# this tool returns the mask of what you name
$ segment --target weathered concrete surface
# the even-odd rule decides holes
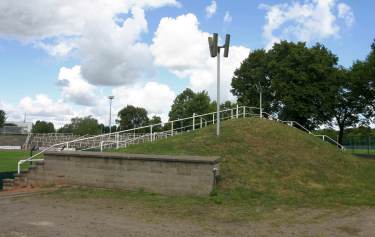
[[[82,152],[49,152],[45,154],[45,159],[44,166],[40,166],[36,169],[32,169],[28,175],[28,181],[35,185],[58,184],[76,185],[100,187],[127,189],[131,190],[142,189],[146,191],[165,194],[180,195],[207,195],[212,191],[215,179],[213,169],[219,167],[219,157],[179,156],[149,155],[137,155],[118,153]]]
[[[6,134],[0,134],[0,146],[20,146],[24,145],[24,144],[26,140],[27,135],[19,134],[21,135],[13,134],[12,135]]]

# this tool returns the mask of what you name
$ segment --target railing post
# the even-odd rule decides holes
[[[119,147],[119,133],[116,133],[115,137],[116,135],[116,149],[120,148]]]
[[[325,135],[322,136],[323,141],[325,141]]]
[[[243,115],[244,119],[246,115],[246,108],[247,107],[243,106]]]
[[[239,107],[237,103],[236,110],[236,117],[238,120]]]
[[[150,125],[150,141],[153,141],[153,127],[154,126]]]
[[[234,117],[233,113],[233,109],[231,109],[231,119],[235,118]]]
[[[193,130],[195,130],[195,113],[193,113]]]
[[[202,128],[202,117],[200,117],[200,128]]]
[[[103,152],[103,141],[101,141],[100,144],[100,151]]]
[[[69,142],[66,143],[66,147],[68,150],[69,146]]]
[[[215,113],[213,113],[213,124],[215,124]]]
[[[174,131],[173,125],[174,125],[172,120],[171,125],[171,136],[173,136],[173,129]]]

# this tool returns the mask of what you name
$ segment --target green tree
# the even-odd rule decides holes
[[[243,105],[259,107],[260,102],[260,98],[259,94],[261,89],[262,95],[262,106],[264,111],[270,112],[272,104],[274,100],[273,88],[271,88],[271,83],[268,66],[268,59],[266,51],[262,49],[258,50],[255,50],[250,53],[248,57],[244,60],[239,68],[235,70],[233,79],[232,80],[232,88],[231,92],[236,96],[237,96],[239,104]]]
[[[191,117],[193,113],[200,114],[211,112],[212,110],[211,102],[207,92],[205,91],[194,93],[191,89],[187,88],[180,94],[176,97],[169,113],[169,120],[175,120],[180,118]]]
[[[278,115],[279,119],[296,121],[310,129],[316,128],[318,126],[331,120],[332,116],[332,110],[337,89],[337,82],[334,76],[337,65],[337,57],[322,45],[318,44],[310,48],[306,47],[306,43],[295,43],[284,41],[274,45],[270,51],[257,50],[250,54],[248,58],[242,63],[240,68],[236,71],[232,83],[232,93],[237,96],[240,103],[252,106],[258,105],[259,101],[259,84],[263,94],[263,107],[270,112]]]
[[[0,128],[3,127],[6,119],[6,115],[5,111],[1,110],[0,111]]]
[[[32,133],[54,133],[55,131],[54,124],[50,122],[42,121],[38,120],[34,125],[33,123],[32,129]]]
[[[71,119],[71,123],[65,125],[57,131],[63,133],[72,133],[76,135],[85,135],[87,134],[92,135],[96,135],[101,133],[101,129],[98,123],[97,119],[94,118],[90,116],[86,116],[88,117],[76,117]]]
[[[161,124],[162,122],[160,117],[158,116],[153,116],[149,121],[149,125],[160,124],[158,125],[153,126],[153,130],[154,132],[158,132],[162,130],[162,126]]]
[[[310,48],[306,47],[305,43],[294,43],[283,41],[275,45],[268,53],[269,60],[268,67],[270,72],[271,84],[275,92],[275,96],[273,104],[274,109],[282,120],[293,120],[298,122],[308,128],[313,129],[322,124],[331,120],[333,114],[331,114],[338,85],[335,76],[338,58],[320,43]]]
[[[349,127],[354,126],[360,122],[364,123],[369,122],[364,119],[363,114],[365,113],[368,106],[372,101],[371,91],[368,90],[368,82],[363,76],[366,65],[359,61],[354,64],[350,70],[344,69],[342,68],[337,71],[337,78],[340,86],[335,99],[334,116],[335,122],[339,129],[338,138],[338,142],[341,144],[343,140],[345,128]]]
[[[100,125],[99,123],[99,127],[101,131],[101,133],[109,133],[110,130],[108,125],[105,125],[101,123]],[[111,128],[111,132],[113,132],[117,131],[117,127],[116,125],[112,125]]]
[[[148,125],[149,119],[147,115],[147,111],[143,108],[137,107],[135,107],[131,105],[128,105],[122,109],[118,112],[118,119],[115,121],[118,123],[121,130],[125,130],[144,126]]]

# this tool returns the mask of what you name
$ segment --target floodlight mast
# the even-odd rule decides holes
[[[110,108],[109,109],[109,133],[111,133],[111,127],[112,117],[111,119],[112,111],[112,101],[114,98],[114,96],[110,95],[112,96],[108,96]]]
[[[218,34],[214,32],[213,36],[208,38],[209,46],[210,53],[211,57],[217,57],[217,101],[216,99],[217,105],[217,110],[216,121],[217,119],[216,126],[216,135],[219,136],[220,134],[220,48],[224,48],[224,57],[228,57],[229,52],[230,36],[229,34],[226,34],[225,43],[223,46],[218,46]]]

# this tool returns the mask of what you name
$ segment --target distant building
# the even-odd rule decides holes
[[[0,127],[0,134],[27,134],[31,132],[33,123],[29,122],[19,122],[7,121],[1,129]]]

